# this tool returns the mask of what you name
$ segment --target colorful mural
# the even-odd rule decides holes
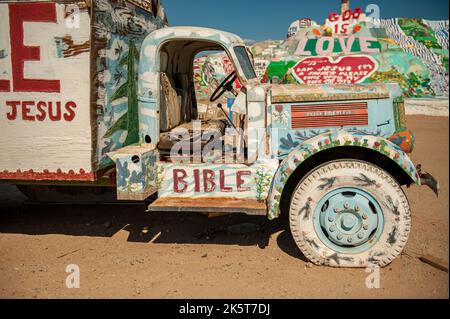
[[[92,65],[92,76],[95,84],[91,99],[96,103],[97,128],[96,137],[98,145],[95,161],[99,170],[114,163],[105,155],[107,153],[139,141],[139,126],[137,92],[137,79],[140,48],[145,37],[154,30],[167,26],[167,19],[164,13],[164,9],[159,1],[130,1],[120,0],[116,1],[96,0],[93,4],[93,32],[92,36],[93,46],[91,54],[94,61]]]
[[[336,33],[330,25],[308,27],[300,30],[296,34],[276,46],[275,50],[283,52],[282,56],[270,62],[262,79],[265,83],[274,80],[283,83],[317,83],[318,79],[314,78],[310,81],[302,81],[295,75],[295,65],[306,58],[315,57],[320,60],[326,58],[335,63],[341,58],[356,55],[364,55],[369,56],[376,61],[377,69],[364,79],[363,83],[380,83],[397,82],[401,87],[405,96],[412,97],[443,95],[448,95],[448,21],[432,21],[416,19],[393,19],[375,20],[357,18],[357,23],[345,24],[333,24],[339,28],[345,25],[346,31]],[[257,58],[266,58],[260,51],[252,50]],[[332,14],[332,20],[341,21],[339,17]],[[321,78],[322,83],[326,83],[327,79]],[[329,25],[330,18],[326,21]]]
[[[274,177],[272,190],[268,199],[268,216],[270,220],[278,217],[280,213],[280,202],[284,186],[291,175],[302,163],[310,157],[318,153],[328,149],[337,147],[354,146],[370,149],[380,153],[391,159],[409,175],[412,181],[420,185],[420,180],[419,175],[414,165],[404,151],[400,149],[397,145],[379,136],[375,136],[361,135],[357,133],[353,134],[343,130],[327,131],[310,139],[306,143],[298,144],[291,150],[289,155],[281,164]],[[372,180],[361,180],[360,183],[372,183]]]
[[[448,95],[448,59],[449,55],[448,44],[449,21],[435,21],[403,18],[375,20],[368,17],[357,8],[343,11],[341,15],[331,13],[323,26],[306,19],[294,22],[290,28],[289,37],[283,41],[267,41],[253,44],[251,49],[255,57],[255,68],[262,83],[369,83],[398,83],[407,97],[417,97],[443,95]],[[296,65],[306,61],[316,61],[331,64],[337,64],[350,61],[350,56],[365,56],[365,59],[370,59],[370,70],[364,70],[362,79],[338,80],[338,78],[348,78],[348,70],[341,77],[338,71],[333,80],[315,75],[307,79],[301,79],[295,71]],[[209,58],[205,56],[195,64],[199,73],[196,79],[197,88],[202,96],[207,97],[209,93],[204,84],[197,80],[202,79],[203,65]],[[367,64],[363,60],[360,64],[352,62],[352,68],[362,67]],[[215,72],[209,70],[210,74]]]

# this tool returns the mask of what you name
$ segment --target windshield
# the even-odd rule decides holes
[[[234,50],[240,65],[243,70],[245,77],[249,80],[256,78],[256,74],[254,70],[251,62],[247,53],[246,47],[242,46],[236,46],[238,47],[234,47]]]

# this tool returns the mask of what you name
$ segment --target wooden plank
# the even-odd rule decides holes
[[[148,206],[148,211],[188,212],[215,213],[244,213],[250,215],[266,215],[267,211],[267,206],[265,201],[261,202],[254,199],[226,198],[222,197],[213,197],[209,198],[203,197],[187,198],[177,197],[164,197],[158,199]]]

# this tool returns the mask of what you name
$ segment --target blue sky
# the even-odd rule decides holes
[[[187,25],[209,27],[224,30],[235,33],[246,39],[253,39],[259,41],[269,39],[284,39],[290,23],[299,18],[310,18],[322,24],[330,12],[339,10],[341,0],[162,0],[171,26]],[[376,4],[381,8],[381,18],[404,17],[417,17],[435,20],[448,20],[449,4],[448,0],[350,0],[352,8],[359,7],[365,9],[368,4]]]

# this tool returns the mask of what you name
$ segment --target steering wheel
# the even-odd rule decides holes
[[[233,84],[237,78],[237,73],[238,72],[234,71],[228,75],[220,84],[213,93],[210,98],[210,102],[214,102],[220,98],[226,91],[232,92],[236,97],[237,93],[233,88]]]

